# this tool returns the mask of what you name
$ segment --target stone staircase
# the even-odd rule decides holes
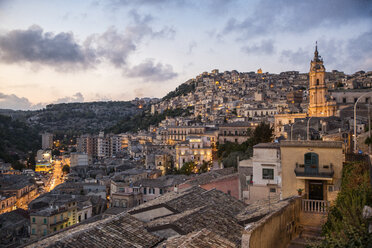
[[[309,244],[313,243],[320,242],[325,238],[321,236],[321,228],[322,227],[318,226],[302,225],[304,226],[300,226],[300,232],[298,237],[292,240],[288,247],[289,248],[304,248]]]

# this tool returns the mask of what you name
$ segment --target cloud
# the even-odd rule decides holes
[[[71,97],[65,97],[57,99],[55,102],[52,102],[56,104],[61,103],[65,103],[80,102],[84,102],[84,98],[82,94],[83,93],[78,92]]]
[[[26,110],[36,110],[44,108],[47,104],[48,103],[38,103],[34,104],[30,102],[28,98],[22,97],[18,97],[17,95],[13,94],[8,95],[0,92],[0,109]],[[67,97],[60,98],[53,102],[51,104],[67,103],[80,102],[84,102],[84,98],[82,94],[83,93],[78,92],[77,93],[70,97],[66,96]]]
[[[335,69],[344,68],[346,69],[346,73],[353,73],[360,70],[371,70],[372,66],[372,52],[370,48],[372,45],[372,31],[363,33],[356,37],[348,40],[340,40],[320,38],[318,42],[318,50],[324,61],[325,66],[328,71]],[[313,48],[307,47],[301,47],[296,50],[292,50],[286,49],[281,52],[280,60],[288,62],[295,66],[302,65],[307,65],[309,61],[313,58]],[[309,68],[305,67],[303,69],[307,70]]]
[[[39,109],[43,107],[43,105],[41,104],[37,104],[35,105],[30,102],[27,98],[23,97],[19,97],[13,94],[8,95],[0,92],[0,109],[7,109],[22,110]]]
[[[177,76],[177,75],[178,74],[173,71],[173,67],[170,65],[164,65],[160,63],[155,64],[153,60],[152,59],[148,59],[142,63],[131,68],[126,72],[126,75],[130,77],[136,77],[144,79],[146,81],[164,81],[169,80]]]
[[[94,54],[91,53],[76,42],[72,33],[63,33],[54,34],[50,32],[44,32],[42,28],[36,25],[34,25],[26,30],[14,30],[0,36],[0,61],[7,63],[20,63],[29,62],[39,64],[47,64],[55,67],[68,66],[80,66],[85,67],[89,66],[92,60],[94,60]]]
[[[281,53],[280,59],[281,61],[285,61],[290,63],[293,65],[299,65],[304,66],[308,64],[311,57],[309,50],[301,48],[300,48],[295,51],[289,50],[283,50]]]
[[[187,54],[191,54],[195,47],[196,48],[197,47],[197,43],[195,41],[191,41],[193,42],[190,42],[188,46],[188,50]]]
[[[136,11],[132,10],[129,15],[133,21],[123,32],[119,32],[115,27],[108,28],[104,33],[98,34],[93,34],[87,37],[84,42],[80,43],[75,39],[73,33],[66,33],[64,32],[55,34],[51,32],[45,32],[40,26],[34,25],[25,30],[14,30],[4,34],[0,35],[0,61],[4,63],[30,63],[34,69],[42,65],[50,66],[59,71],[80,70],[89,68],[93,68],[102,62],[107,62],[118,68],[122,68],[127,65],[128,56],[134,52],[145,37],[173,39],[175,33],[175,29],[169,27],[165,27],[159,30],[154,30],[150,25],[153,18],[149,15],[141,16]]]
[[[114,27],[110,27],[107,31],[99,35],[97,34],[89,36],[84,43],[84,47],[89,47],[90,50],[94,50],[97,57],[97,62],[107,61],[116,67],[121,67],[127,63],[127,58],[130,54],[136,50],[136,40],[135,40],[128,36],[120,34],[118,32]]]
[[[347,46],[347,50],[351,52],[351,58],[358,60],[369,58],[372,56],[372,50],[371,52],[372,44],[372,31],[368,32],[366,32],[362,34],[355,38],[349,40]]]
[[[372,1],[364,0],[331,0],[325,1],[321,0],[307,1],[290,0],[286,1],[268,0],[260,0],[253,8],[253,13],[244,19],[230,18],[219,35],[233,33],[237,34],[239,39],[250,39],[256,37],[266,36],[268,34],[283,33],[299,33],[304,32],[321,27],[337,27],[358,20],[371,19],[372,7]]]
[[[250,46],[244,46],[242,47],[242,51],[248,54],[257,54],[270,55],[274,53],[275,52],[274,41],[270,39],[268,40],[262,40],[260,44],[257,44],[257,43]]]
[[[133,6],[154,6],[162,8],[164,7],[168,7],[172,5],[178,7],[182,6],[186,6],[186,1],[184,0],[135,0],[137,1],[129,0],[110,0],[110,4],[114,9],[120,7],[127,7],[128,5]]]

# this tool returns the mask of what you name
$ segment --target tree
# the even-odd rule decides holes
[[[367,137],[365,140],[365,144],[369,146],[372,145],[372,137]]]
[[[184,163],[180,170],[181,175],[182,174],[189,175],[195,172],[196,168],[196,164],[195,163],[191,161],[192,162],[188,162]]]
[[[36,153],[34,152],[32,152],[28,154],[27,163],[27,167],[28,169],[32,169],[35,170],[36,163],[35,159]]]
[[[274,130],[270,125],[269,123],[261,122],[255,129],[253,132],[252,142],[252,146],[253,146],[259,143],[264,143],[271,142],[273,139],[273,134]]]
[[[368,220],[363,218],[363,210],[364,206],[372,206],[372,189],[369,177],[369,166],[360,162],[346,162],[343,167],[341,190],[338,194],[335,203],[331,208],[328,214],[327,222],[322,227],[325,238],[320,244],[315,244],[311,247],[321,248],[352,247],[369,247],[372,242],[372,236],[368,232]]]
[[[55,156],[60,156],[61,154],[59,150],[60,149],[53,149],[52,151],[52,155]]]
[[[217,155],[220,161],[222,161],[225,167],[237,167],[238,163],[238,158],[240,160],[247,159],[252,156],[253,152],[253,146],[259,143],[265,143],[273,141],[273,135],[274,129],[268,123],[262,122],[253,130],[249,128],[247,130],[247,136],[249,137],[246,141],[241,144],[229,142],[227,142],[224,144],[219,144],[218,147]]]
[[[64,174],[68,174],[70,172],[70,168],[67,164],[63,166],[62,170]]]
[[[204,173],[209,171],[207,170],[212,166],[212,162],[210,161],[208,162],[204,161],[200,167],[199,170],[200,173]]]

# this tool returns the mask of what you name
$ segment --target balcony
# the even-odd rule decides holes
[[[328,180],[332,180],[334,173],[333,166],[332,164],[328,165],[319,166],[315,165],[308,165],[300,164],[296,164],[296,167],[294,171],[296,175],[296,178],[301,179],[313,179]]]
[[[328,201],[322,200],[316,200],[306,199],[302,199],[302,208],[301,206],[302,211],[306,212],[323,214],[327,214],[330,206],[330,204]]]
[[[49,225],[52,227],[58,225],[63,224],[68,221],[68,217],[64,217],[61,221],[61,219],[58,219],[55,223],[53,222]]]

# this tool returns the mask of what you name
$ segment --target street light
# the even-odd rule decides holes
[[[356,121],[357,115],[356,110],[357,104],[361,98],[367,95],[372,93],[372,92],[368,92],[366,93],[361,95],[356,101],[354,105],[354,153],[357,153],[357,140],[356,125]]]
[[[291,131],[290,140],[292,141],[293,127],[295,124],[295,123],[300,122],[303,123],[303,120],[298,121],[296,122],[296,121],[289,126],[291,126],[290,133]]]
[[[313,117],[310,117],[307,122],[307,140],[309,140],[309,133],[310,125],[309,127],[310,121],[312,118]]]

